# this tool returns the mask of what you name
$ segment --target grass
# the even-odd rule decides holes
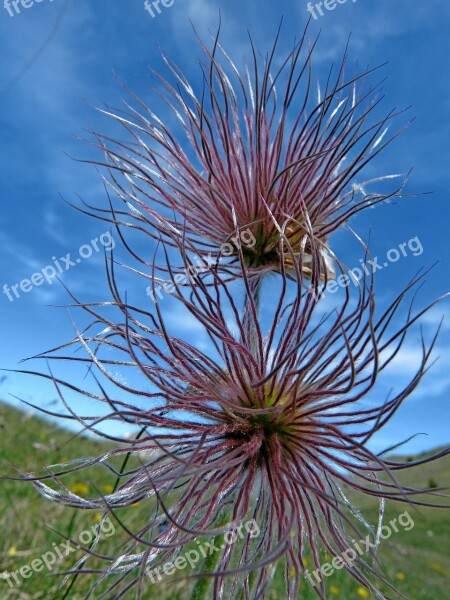
[[[65,591],[56,593],[61,578],[52,574],[70,569],[83,554],[83,550],[77,550],[59,560],[51,571],[32,572],[30,577],[21,579],[21,584],[11,588],[1,575],[4,571],[13,572],[66,541],[53,530],[76,540],[82,532],[88,531],[99,522],[101,512],[63,507],[40,496],[31,484],[9,481],[0,481],[0,600],[62,600]],[[450,571],[450,512],[426,508],[415,509],[405,504],[387,502],[385,525],[407,510],[415,525],[408,531],[398,524],[398,532],[381,542],[379,557],[387,579],[392,582],[411,600],[427,600],[447,597]],[[10,468],[11,463],[30,471],[37,471],[44,466],[68,461],[75,458],[99,455],[114,446],[85,437],[77,437],[33,415],[0,403],[0,475],[18,475]],[[94,467],[79,476],[73,474],[64,478],[64,484],[86,497],[110,493],[117,479],[114,474],[99,467]],[[439,461],[410,471],[401,478],[402,483],[415,487],[442,486],[448,484],[450,456]],[[326,579],[328,600],[357,600],[371,597],[366,590],[353,582],[345,571],[337,570]],[[149,585],[144,594],[145,600],[185,600],[192,585],[180,584],[169,587],[171,577],[167,577],[161,585]],[[133,530],[145,521],[152,507],[147,501],[131,508],[121,509],[116,512]],[[98,547],[99,553],[117,556],[127,538],[116,522],[115,535],[105,535]],[[68,595],[69,600],[83,600],[96,575],[81,575]],[[272,599],[284,599],[283,586],[284,568],[280,562],[267,598]],[[369,522],[376,522],[379,507],[370,499],[365,499],[362,509]],[[303,581],[300,599],[307,600],[318,598]],[[105,565],[93,559],[88,562],[90,567],[97,568]],[[321,557],[322,564],[329,562],[330,558],[324,551]],[[96,599],[105,588],[103,584],[95,594]],[[119,469],[123,461],[122,457],[114,463]]]

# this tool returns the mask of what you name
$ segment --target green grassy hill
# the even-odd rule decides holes
[[[30,484],[2,480],[0,484],[0,600],[51,600],[60,580],[44,569],[42,573],[33,573],[30,578],[22,579],[21,585],[11,588],[1,574],[5,571],[12,572],[40,557],[54,545],[65,541],[46,525],[73,539],[78,533],[89,529],[99,521],[101,513],[89,510],[75,510],[43,499]],[[414,509],[407,504],[387,503],[385,520],[386,524],[407,510],[415,525],[407,532],[403,528],[380,544],[380,559],[387,577],[411,600],[443,600],[448,597],[450,579],[450,511],[426,508]],[[113,446],[85,437],[76,436],[29,413],[24,413],[0,402],[0,475],[15,475],[10,463],[35,472],[44,466],[68,461],[75,458],[99,455]],[[64,478],[64,485],[86,497],[97,495],[96,489],[105,495],[111,491],[116,482],[115,476],[105,469],[94,467],[88,473],[73,474]],[[438,462],[422,466],[403,475],[402,482],[415,487],[448,486],[450,482],[450,456]],[[342,571],[336,571],[327,581],[328,599],[355,600],[371,597],[365,589],[357,585]],[[149,600],[184,600],[186,585],[169,588],[165,581],[163,585],[149,587],[144,597]],[[118,512],[132,529],[145,520],[150,506],[144,501],[140,505]],[[115,533],[102,541],[99,552],[116,556],[126,538],[118,526]],[[79,577],[68,596],[70,600],[82,600],[95,576],[84,575]],[[70,568],[84,554],[79,550],[57,562],[53,570],[60,572]],[[280,564],[268,598],[283,599],[282,586],[283,570]],[[363,504],[364,513],[372,523],[376,521],[377,505],[368,498]],[[307,600],[317,597],[303,584],[301,598]],[[329,561],[327,554],[323,552],[322,564]],[[90,566],[104,565],[93,560]],[[120,469],[122,458],[114,464]],[[62,600],[63,594],[59,593],[55,600]]]

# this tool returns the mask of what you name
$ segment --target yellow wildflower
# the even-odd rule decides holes
[[[69,488],[71,492],[78,495],[82,495],[86,494],[89,490],[89,486],[84,483],[78,483],[74,484]]]
[[[448,574],[447,570],[443,565],[436,561],[432,561],[428,560],[427,563],[433,570],[445,576]]]
[[[338,595],[340,594],[340,588],[337,587],[333,585],[331,586],[330,587],[330,593],[337,596]]]

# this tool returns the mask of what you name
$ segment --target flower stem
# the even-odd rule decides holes
[[[249,294],[246,296],[244,306],[244,323],[249,331],[251,347],[254,356],[258,356],[258,347],[257,322],[259,316],[261,304],[260,301],[261,297],[262,277],[259,275],[249,281]],[[250,299],[253,301],[255,313],[252,309]]]
[[[211,577],[203,577],[196,582],[193,589],[191,600],[205,600],[211,583]],[[220,551],[217,551],[211,554],[210,552],[205,558],[202,567],[202,572],[207,573],[213,573],[220,558]],[[231,514],[231,508],[228,508],[219,521],[218,526],[222,527],[229,522]],[[224,534],[219,534],[214,539],[213,545],[211,547],[215,547],[221,549],[224,542]]]
[[[244,323],[250,338],[251,348],[254,356],[258,357],[259,345],[257,329],[257,322],[259,317],[262,280],[262,276],[258,276],[249,280],[249,292],[246,296],[244,306]],[[203,577],[195,583],[190,600],[205,600],[211,583],[211,577]],[[213,573],[219,560],[220,552],[216,552],[206,556],[203,563],[202,570],[205,573]],[[218,523],[221,528],[230,521],[231,513],[231,509],[227,509]],[[214,547],[221,548],[224,541],[224,534],[219,534],[214,540]],[[254,306],[254,312],[251,305],[252,299]]]

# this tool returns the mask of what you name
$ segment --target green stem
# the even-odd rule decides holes
[[[250,329],[250,341],[253,354],[256,359],[259,351],[258,342],[258,338],[256,330],[256,322],[259,318],[262,281],[262,276],[249,280],[249,294],[246,296],[244,306],[244,328],[246,320]],[[211,584],[211,577],[203,577],[195,583],[190,600],[205,600]],[[202,567],[202,572],[207,573],[213,573],[219,560],[220,552],[218,551],[205,557]],[[217,526],[222,527],[231,521],[231,508],[224,513]],[[221,549],[224,539],[224,534],[219,534],[214,540],[214,546]],[[255,307],[256,315],[254,321],[251,313],[250,298],[252,299]]]
[[[256,276],[255,278],[249,281],[249,295],[246,296],[244,306],[244,321],[253,318],[251,317],[250,296],[252,299],[255,307],[256,315],[256,321],[259,317],[260,310],[261,302],[260,304],[262,281],[262,276]],[[251,329],[250,333],[251,347],[254,356],[258,356],[258,337],[256,331],[256,326],[255,322],[251,322]]]
[[[211,577],[203,577],[195,583],[191,597],[191,600],[205,600],[208,591],[211,584]],[[210,554],[205,557],[202,567],[202,572],[206,573],[210,573],[214,572],[220,557],[220,550]],[[230,521],[231,513],[231,508],[227,510],[219,521],[218,526],[221,527],[225,526]],[[221,549],[224,542],[224,534],[219,534],[214,538],[213,547]]]

